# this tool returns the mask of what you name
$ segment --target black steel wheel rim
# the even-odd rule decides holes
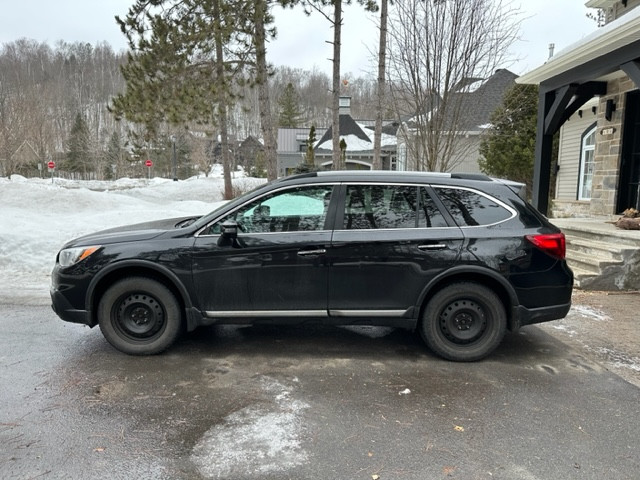
[[[442,311],[439,318],[439,326],[441,332],[447,340],[456,344],[464,345],[473,343],[482,337],[487,327],[487,320],[484,309],[481,304],[473,300],[467,299],[459,299],[448,304]]]
[[[162,330],[165,324],[165,318],[166,314],[162,305],[157,299],[147,293],[134,293],[123,296],[114,308],[115,326],[120,333],[129,338],[137,340],[146,340],[154,337]]]

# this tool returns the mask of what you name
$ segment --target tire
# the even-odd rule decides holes
[[[112,346],[125,353],[133,355],[150,355],[160,353],[174,343],[181,331],[182,321],[180,305],[173,293],[164,285],[152,279],[141,277],[129,277],[115,283],[103,294],[98,306],[98,322],[103,335]]]
[[[420,326],[421,335],[428,347],[435,353],[448,360],[464,362],[477,361],[487,356],[502,342],[506,329],[506,316],[504,306],[499,298],[491,289],[476,283],[465,282],[450,285],[437,292],[428,302],[425,308]]]

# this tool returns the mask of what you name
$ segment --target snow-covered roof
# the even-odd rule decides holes
[[[354,121],[353,122],[357,128],[357,130],[353,128],[348,129],[344,135],[340,135],[340,140],[344,139],[347,145],[346,152],[359,152],[372,151],[374,138],[373,131],[367,125]],[[327,150],[331,151],[333,147],[332,140],[331,129],[329,129],[321,139],[316,144],[315,148],[318,150]],[[397,146],[397,136],[383,132],[381,138],[381,147]],[[341,114],[341,120],[347,116]],[[343,131],[341,121],[341,132]]]

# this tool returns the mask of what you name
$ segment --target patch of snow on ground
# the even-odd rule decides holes
[[[203,476],[210,479],[243,478],[241,479],[262,478],[286,471],[307,461],[308,456],[301,446],[300,435],[302,431],[302,412],[310,406],[304,402],[293,399],[290,389],[279,382],[264,376],[260,383],[265,392],[273,397],[271,401],[246,407],[228,416],[223,423],[214,426],[204,434],[193,450],[191,458]]]
[[[640,358],[636,357],[631,357],[624,353],[616,350],[604,347],[593,348],[589,347],[588,348],[600,355],[604,356],[611,365],[615,368],[623,368],[632,370],[640,373]]]
[[[570,330],[566,325],[558,324],[552,324],[554,325],[550,325],[550,327],[556,330],[562,331],[566,333],[571,336],[574,336],[577,332],[574,330]]]
[[[570,313],[574,313],[579,315],[583,317],[599,321],[608,321],[612,319],[603,312],[592,308],[588,306],[578,305],[572,305]]]

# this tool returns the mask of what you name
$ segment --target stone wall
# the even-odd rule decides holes
[[[624,118],[626,97],[625,93],[636,88],[635,84],[625,76],[608,82],[607,94],[600,98],[597,115],[597,132],[595,156],[595,168],[593,178],[590,211],[591,215],[615,215],[617,189],[618,185],[622,139],[622,123]],[[607,100],[612,100],[615,105],[615,109],[609,122],[605,117]]]

